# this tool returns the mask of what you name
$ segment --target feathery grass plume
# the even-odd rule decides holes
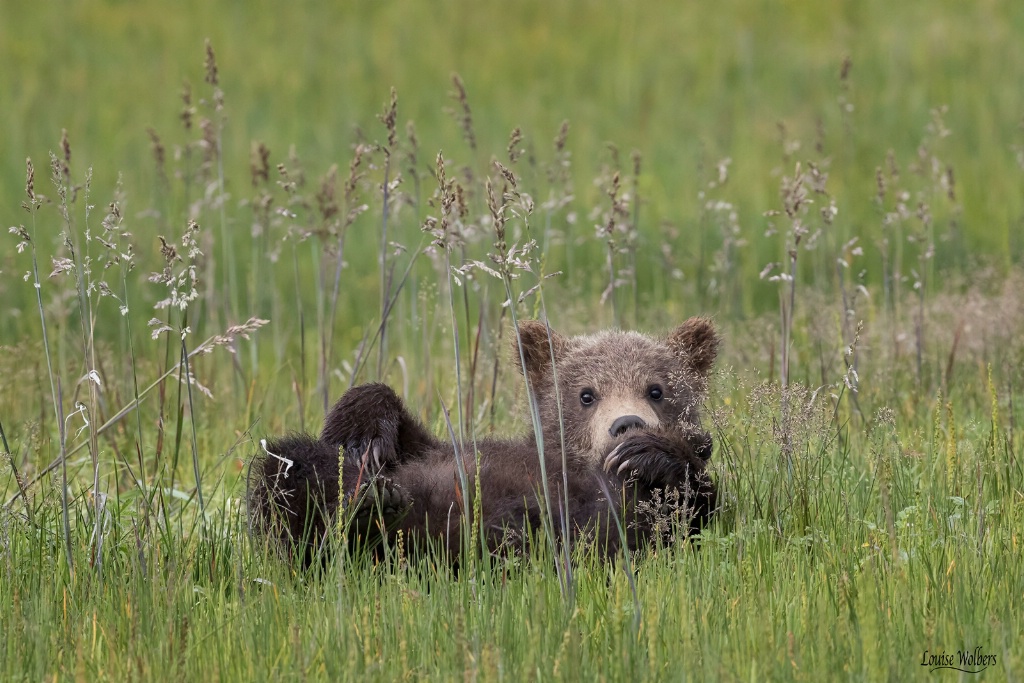
[[[348,175],[341,190],[344,201],[344,215],[341,224],[337,228],[337,256],[334,275],[334,288],[331,293],[331,321],[328,326],[331,336],[328,341],[328,364],[331,365],[331,355],[334,350],[334,333],[338,307],[338,298],[341,288],[341,272],[345,265],[345,235],[358,216],[371,208],[366,204],[356,204],[357,198],[356,193],[361,179],[365,177],[365,161],[373,151],[369,145],[356,143],[351,160],[348,165]]]
[[[318,361],[320,370],[318,379],[325,413],[329,405],[330,389],[329,350],[333,333],[332,327],[337,299],[336,294],[344,257],[344,232],[339,229],[337,193],[337,178],[338,168],[336,164],[332,165],[321,179],[315,197],[318,219],[314,232],[319,238],[321,248],[317,255],[317,319],[319,343]],[[331,260],[334,260],[335,286],[330,298],[323,295],[331,270]]]
[[[151,336],[155,341],[164,332],[175,332],[179,339],[180,352],[177,371],[178,387],[177,407],[179,417],[177,427],[176,440],[171,467],[171,487],[173,491],[179,457],[184,404],[182,400],[183,384],[190,415],[191,443],[196,491],[200,509],[200,518],[204,531],[207,520],[202,490],[195,422],[196,411],[192,391],[193,384],[209,398],[213,398],[210,390],[198,382],[189,362],[192,355],[187,346],[186,339],[192,331],[188,323],[188,310],[191,303],[199,298],[199,282],[200,258],[204,253],[199,249],[197,236],[200,230],[198,223],[190,220],[180,240],[181,247],[185,253],[185,259],[179,254],[176,246],[160,235],[161,251],[164,258],[164,267],[161,273],[151,273],[148,281],[166,286],[169,295],[155,304],[155,310],[168,309],[166,322],[155,318],[150,320]]]
[[[247,301],[249,306],[256,306],[260,311],[277,304],[276,288],[268,292],[264,281],[272,273],[279,254],[280,243],[271,240],[271,231],[281,222],[274,210],[275,197],[270,179],[270,151],[264,142],[253,140],[250,146],[250,175],[253,192],[250,198],[240,203],[249,207],[251,213],[250,242],[250,253],[248,266]],[[258,367],[258,346],[249,344],[251,369],[255,373]]]
[[[299,336],[298,363],[299,367],[296,393],[299,398],[300,414],[305,415],[302,406],[302,398],[306,384],[307,370],[306,315],[303,302],[298,250],[300,244],[308,240],[312,233],[308,226],[300,222],[303,215],[308,213],[310,206],[301,191],[304,185],[305,175],[293,148],[289,154],[289,164],[277,163],[277,187],[287,195],[284,204],[277,209],[277,214],[285,221],[285,228],[280,240],[276,243],[280,249],[286,243],[290,245],[293,281],[295,297],[294,306],[297,316]],[[271,253],[271,261],[276,262],[279,253],[275,248]]]
[[[62,129],[61,136],[60,145],[62,156],[59,161],[58,172],[64,184],[70,187],[71,183],[70,172],[71,150],[67,129]]]
[[[619,284],[615,262],[615,256],[620,247],[616,238],[617,229],[628,216],[627,204],[620,198],[621,183],[619,170],[615,170],[603,190],[610,201],[610,208],[603,213],[603,222],[595,225],[598,237],[604,240],[606,247],[607,284],[600,297],[600,303],[603,305],[611,300],[614,323],[616,327],[621,326],[621,319],[614,291]]]
[[[456,312],[454,288],[460,282],[451,263],[451,255],[454,224],[458,220],[456,208],[455,180],[448,178],[443,154],[438,152],[435,164],[435,175],[438,185],[435,193],[438,216],[428,216],[421,229],[433,236],[432,246],[439,248],[443,253],[447,283],[449,310],[451,319],[458,415],[458,435],[454,429],[449,418],[449,412],[442,399],[442,407],[455,453],[462,501],[470,501],[470,490],[468,482],[468,471],[463,446],[466,442],[464,431],[465,420],[463,414],[462,374],[460,334]],[[464,504],[461,511],[465,518],[465,528],[472,528],[471,512],[469,506]],[[474,477],[478,471],[477,455],[474,436]]]
[[[180,167],[175,171],[175,178],[182,182],[184,199],[191,217],[196,218],[196,210],[193,204],[194,186],[201,179],[193,165],[193,152],[195,147],[202,146],[201,142],[190,139],[184,143],[174,147],[174,159],[180,163]],[[178,117],[187,136],[191,136],[198,110],[193,101],[193,95],[191,83],[187,80],[183,80],[179,96],[181,100],[181,107]],[[165,216],[162,227],[167,227],[167,220]],[[198,170],[200,174],[205,167],[201,164]]]
[[[388,132],[387,144],[385,149],[389,152],[396,149],[397,145],[397,90],[392,86],[390,97],[390,103],[383,113],[378,116],[379,121],[383,124]]]
[[[84,382],[89,397],[88,404],[77,401],[75,414],[81,414],[88,433],[88,446],[93,475],[92,487],[93,509],[93,533],[90,543],[90,563],[101,577],[103,564],[102,545],[102,521],[106,496],[100,493],[100,466],[98,437],[96,433],[96,421],[100,413],[100,376],[97,370],[97,358],[95,344],[93,294],[98,290],[93,277],[92,234],[89,222],[92,207],[91,200],[92,168],[87,169],[82,187],[72,185],[70,167],[71,149],[66,128],[61,137],[62,159],[51,153],[52,179],[58,190],[60,212],[63,220],[62,242],[70,257],[52,257],[54,268],[51,279],[69,272],[74,278],[80,324],[83,362],[85,374],[75,385],[76,393]],[[84,234],[79,235],[78,224],[72,217],[72,205],[76,202],[79,190],[84,191]]]
[[[211,88],[211,100],[201,99],[207,114],[201,117],[199,123],[202,134],[200,145],[204,159],[200,174],[208,181],[204,191],[204,207],[216,213],[220,228],[221,252],[225,262],[224,276],[220,286],[220,296],[209,300],[210,312],[220,314],[228,325],[240,320],[240,291],[234,234],[228,229],[227,206],[229,197],[226,191],[224,163],[224,130],[227,124],[224,92],[220,86],[219,73],[215,54],[211,41],[207,38],[204,43],[204,80]],[[213,269],[216,259],[206,261],[212,270],[207,273],[211,285],[217,281]],[[198,222],[201,213],[191,217]]]
[[[127,314],[125,276],[134,266],[134,254],[129,233],[120,229],[120,205],[124,200],[123,189],[119,178],[113,200],[108,206],[108,214],[102,219],[99,234],[93,234],[88,223],[89,210],[86,211],[85,242],[87,251],[92,242],[98,242],[103,250],[101,255],[96,257],[97,273],[92,270],[93,257],[87,254],[85,261],[88,265],[85,271],[87,278],[85,287],[87,310],[91,321],[87,328],[88,334],[84,349],[87,354],[86,375],[79,383],[87,382],[90,396],[90,410],[97,420],[102,416],[99,393],[103,388],[101,380],[101,369],[96,346],[96,330],[95,319],[99,316],[100,302],[106,297],[118,302],[118,311],[123,319]],[[102,550],[101,517],[107,495],[99,493],[100,466],[98,448],[98,438],[94,433],[91,446],[97,449],[94,463],[93,499],[96,503],[94,537],[96,545],[93,560],[98,572],[102,566]],[[122,264],[120,289],[121,295],[116,294],[105,278],[109,269]],[[85,198],[88,205],[91,173],[91,168],[85,184]],[[118,468],[114,469],[115,489],[119,480]]]
[[[356,204],[358,186],[365,173],[362,169],[365,159],[372,151],[371,147],[361,144],[356,144],[349,166],[349,172],[343,186],[344,212],[342,223],[336,227],[336,258],[334,276],[329,308],[329,320],[327,326],[326,352],[323,365],[324,371],[333,365],[334,337],[338,302],[340,294],[341,274],[345,265],[344,256],[345,237],[349,228],[364,211],[368,210],[368,204]],[[337,212],[338,207],[334,194],[334,178],[337,168],[333,166],[329,173],[330,199],[328,206]],[[328,402],[325,381],[325,411]],[[354,373],[350,379],[350,388],[355,379]],[[321,213],[326,216],[328,211],[322,208]]]
[[[833,418],[838,420],[838,411],[842,397],[849,391],[849,397],[856,411],[860,415],[862,420],[866,422],[866,418],[860,406],[858,396],[860,389],[860,377],[857,369],[859,357],[858,350],[864,328],[864,321],[858,321],[851,343],[845,347],[843,354],[843,360],[846,370],[838,386],[839,394],[835,396],[836,411]]]
[[[256,188],[263,184],[269,183],[269,163],[270,151],[263,142],[253,140],[251,144],[250,153],[250,171],[252,186]]]
[[[870,299],[870,293],[864,283],[866,270],[859,271],[855,276],[856,285],[848,289],[846,279],[846,272],[851,271],[856,260],[864,256],[863,248],[858,244],[860,237],[853,237],[841,246],[836,261],[836,271],[839,285],[840,301],[842,308],[840,318],[844,344],[851,338],[851,326],[857,317],[857,306],[861,299]]]
[[[631,153],[632,169],[632,193],[631,200],[633,209],[628,231],[625,247],[628,257],[628,264],[627,276],[630,282],[632,291],[632,300],[634,317],[633,326],[639,326],[639,313],[640,309],[639,288],[637,278],[637,250],[639,239],[639,226],[641,198],[640,193],[640,183],[642,156],[639,150],[634,149]]]
[[[204,42],[205,52],[205,59],[204,63],[205,71],[205,82],[215,87],[219,86],[219,77],[215,54],[210,39],[208,38]]]
[[[807,213],[807,206],[809,199],[804,171],[798,161],[792,177],[783,177],[781,191],[784,214],[790,222],[786,237],[786,256],[788,260],[788,276],[785,280],[784,294],[780,299],[780,310],[782,317],[781,369],[780,374],[781,384],[784,389],[790,381],[793,320],[796,298],[797,268],[799,253],[802,240],[809,235],[809,228],[804,219]]]
[[[129,312],[127,275],[136,267],[136,254],[132,240],[133,236],[123,225],[122,207],[125,201],[123,179],[119,176],[112,200],[108,205],[106,214],[101,222],[101,234],[95,238],[106,251],[102,267],[103,274],[117,266],[121,296],[116,295],[110,284],[104,279],[90,284],[97,289],[102,297],[109,297],[118,302],[121,316],[126,316]]]
[[[494,250],[488,257],[497,267],[496,271],[478,262],[469,264],[501,279],[506,297],[503,307],[509,311],[522,375],[526,388],[527,402],[536,443],[541,475],[541,485],[545,507],[542,517],[545,535],[552,553],[557,555],[560,549],[564,559],[556,565],[563,595],[572,601],[575,590],[567,546],[555,547],[554,511],[553,498],[548,483],[543,432],[535,390],[530,384],[518,321],[517,309],[532,293],[541,292],[538,302],[543,309],[542,286],[546,277],[540,270],[537,284],[515,297],[511,283],[521,275],[515,271],[533,272],[531,255],[537,244],[532,239],[520,249],[514,244],[510,249],[506,241],[508,215],[523,221],[525,234],[529,236],[529,221],[534,209],[533,197],[518,191],[518,182],[513,172],[495,160],[494,165],[506,183],[501,194],[501,201],[497,199],[491,179],[487,178],[485,183],[491,220],[495,235]],[[568,520],[570,516],[564,427],[562,423],[561,399],[549,326],[547,330],[555,392],[555,401],[559,412],[563,481],[564,489],[558,501],[563,527],[560,531],[565,539],[569,537]]]
[[[327,226],[331,220],[338,215],[340,209],[337,199],[337,180],[338,168],[337,164],[332,164],[325,175],[322,178],[315,196],[320,219],[322,226]]]
[[[136,404],[141,402],[138,375],[138,370],[130,312],[128,275],[137,265],[132,233],[125,228],[122,206],[125,202],[123,179],[119,176],[112,200],[108,205],[107,213],[101,223],[101,237],[96,238],[107,251],[103,269],[104,274],[116,266],[120,296],[114,293],[113,287],[104,280],[98,282],[101,295],[118,301],[120,314],[124,322],[131,366],[131,390]],[[137,475],[125,458],[124,464],[133,481],[138,485],[142,494],[138,501],[140,516],[144,521],[143,533],[147,534],[150,529],[149,517],[152,507],[151,493],[147,489],[147,477],[141,442],[143,438],[142,418],[140,412],[136,411]],[[115,469],[115,481],[119,470]]]
[[[741,258],[740,250],[748,245],[748,241],[743,237],[736,205],[725,196],[725,189],[728,185],[732,160],[729,156],[716,161],[711,174],[697,194],[700,207],[701,243],[696,285],[702,301],[709,295],[721,305],[731,306],[738,311],[741,304],[740,289],[734,274]],[[710,263],[706,263],[707,234],[716,228],[721,237],[721,244],[710,256]],[[676,277],[682,278],[682,270]]]
[[[37,309],[39,316],[43,351],[45,358],[55,422],[61,434],[60,445],[60,453],[57,462],[61,468],[61,513],[66,571],[73,576],[74,570],[69,514],[65,441],[63,437],[63,423],[59,389],[60,381],[53,364],[45,313],[42,298],[42,285],[39,273],[37,247],[37,213],[44,200],[42,196],[37,194],[34,187],[35,173],[31,158],[26,158],[26,179],[25,188],[27,200],[22,206],[31,215],[32,235],[23,227],[10,227],[9,232],[16,235],[19,240],[16,249],[18,253],[23,253],[27,248],[31,254],[31,270],[23,277],[26,281],[31,279],[36,296]],[[25,491],[28,487],[20,487],[20,491]],[[70,159],[70,150],[66,154]],[[13,499],[4,506],[9,506]],[[63,196],[59,189],[57,194]]]
[[[156,302],[154,306],[155,310],[168,309],[168,324],[172,323],[170,316],[174,310],[185,312],[191,303],[199,298],[199,280],[200,258],[204,253],[199,249],[197,236],[200,230],[199,224],[190,219],[181,239],[181,246],[185,251],[185,259],[180,255],[176,245],[167,241],[162,235],[158,237],[161,244],[160,249],[164,262],[162,272],[150,274],[148,281],[167,287],[168,296]],[[189,330],[182,328],[180,332],[185,335]],[[154,340],[158,333],[154,333]],[[182,264],[179,268],[176,264]]]
[[[884,269],[884,288],[890,327],[893,331],[892,347],[898,347],[895,329],[901,316],[904,283],[910,282],[915,312],[913,332],[915,355],[915,377],[919,387],[926,390],[933,386],[925,375],[926,342],[929,338],[925,331],[925,311],[928,292],[935,277],[935,258],[939,242],[954,242],[959,239],[958,218],[961,209],[957,203],[953,168],[939,157],[937,151],[943,140],[952,134],[945,124],[947,108],[943,106],[932,109],[914,160],[907,164],[907,173],[902,175],[893,149],[886,156],[886,173],[876,169],[876,202],[882,215],[882,235],[878,242]],[[936,209],[942,211],[944,231],[937,233]],[[909,278],[903,271],[909,265]],[[947,381],[940,374],[939,381]]]
[[[154,160],[157,173],[157,178],[161,185],[165,187],[170,183],[166,171],[166,150],[157,131],[153,127],[149,127],[145,130],[150,139],[151,150]]]
[[[459,74],[452,72],[451,80],[455,90],[449,93],[449,97],[458,103],[458,109],[447,109],[455,120],[462,132],[464,138],[471,150],[475,151],[477,146],[476,137],[474,132],[472,115],[464,82]]]
[[[852,135],[852,115],[855,109],[852,96],[852,81],[851,76],[853,64],[851,56],[847,54],[843,58],[840,68],[839,79],[839,92],[836,98],[836,103],[839,110],[845,136],[849,139]]]
[[[27,202],[23,203],[22,207],[31,212],[39,207],[41,203],[40,198],[37,198],[35,191],[35,172],[34,167],[30,158],[26,158],[26,176],[25,191],[27,198]]]
[[[419,167],[419,142],[414,122],[410,120],[406,122],[405,131],[406,135],[405,156],[405,173],[412,178],[414,188],[413,205],[417,212],[420,206],[422,173]]]
[[[510,135],[507,147],[507,157],[510,164],[514,165],[526,150],[522,147],[523,135],[520,126],[513,129]]]
[[[785,426],[790,418],[789,394],[786,390],[789,385],[791,372],[792,342],[798,271],[798,259],[801,248],[813,250],[821,233],[821,228],[812,233],[809,218],[809,207],[814,201],[810,193],[827,196],[825,185],[828,175],[812,163],[804,170],[801,163],[797,162],[792,176],[783,176],[780,187],[782,210],[770,210],[764,214],[769,217],[783,216],[788,224],[782,235],[782,240],[786,255],[786,264],[770,263],[760,272],[760,278],[781,284],[779,291],[781,330],[780,355],[780,387],[782,394],[782,421]],[[793,458],[792,443],[787,439],[784,445],[783,454],[792,477]],[[830,225],[835,213],[834,203],[830,203],[820,211],[825,225]],[[776,234],[775,221],[769,221],[767,236]],[[789,156],[790,146],[784,143],[785,157]],[[785,127],[780,122],[780,129],[785,137]],[[777,268],[781,269],[777,274],[770,274]]]
[[[184,128],[187,131],[191,130],[193,123],[193,119],[196,114],[196,110],[192,101],[192,92],[191,85],[187,80],[182,82],[182,88],[180,92],[180,97],[182,101],[182,107],[180,111],[179,117]]]
[[[565,245],[565,270],[572,280],[576,239],[571,230],[578,220],[576,211],[567,211],[574,201],[572,174],[571,153],[567,148],[570,123],[566,120],[561,123],[558,134],[553,140],[553,159],[545,165],[545,173],[549,188],[546,199],[540,205],[544,213],[544,223],[541,238],[541,252],[549,255],[551,246],[561,243]],[[556,218],[562,211],[566,211],[562,224],[563,228],[556,227]]]
[[[391,167],[392,155],[396,151],[397,137],[396,123],[397,119],[397,90],[392,86],[389,105],[378,118],[387,130],[387,144],[380,147],[384,155],[384,176],[381,188],[382,196],[382,211],[380,249],[378,258],[380,283],[380,310],[381,320],[378,344],[377,379],[382,378],[384,367],[384,360],[387,354],[388,340],[387,334],[388,312],[388,302],[390,298],[392,267],[389,271],[387,258],[388,246],[388,229],[391,194],[402,178],[399,172],[392,186]]]

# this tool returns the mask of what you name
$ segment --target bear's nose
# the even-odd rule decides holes
[[[636,415],[626,415],[618,418],[613,422],[609,431],[612,437],[617,437],[621,435],[631,428],[641,428],[646,426],[645,420]]]

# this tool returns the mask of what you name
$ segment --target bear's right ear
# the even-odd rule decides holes
[[[531,320],[519,321],[518,330],[518,340],[513,336],[513,357],[517,362],[517,369],[522,373],[524,368],[535,387],[546,380],[550,382],[553,377],[551,370],[552,351],[556,360],[561,356],[566,344],[565,338],[550,329],[550,346],[547,325],[541,321]]]
[[[700,377],[706,377],[712,366],[717,356],[720,339],[712,321],[708,318],[698,317],[691,317],[683,323],[668,336],[667,343],[677,357]]]

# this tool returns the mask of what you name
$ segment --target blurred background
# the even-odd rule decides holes
[[[570,121],[574,169],[584,189],[606,155],[606,142],[641,152],[651,225],[661,218],[683,222],[697,215],[701,167],[730,157],[734,199],[746,225],[776,202],[777,181],[769,171],[782,165],[782,138],[803,142],[802,157],[820,142],[843,176],[834,189],[843,200],[868,202],[873,195],[874,172],[891,148],[900,160],[914,156],[935,107],[948,106],[945,122],[952,134],[940,147],[961,181],[964,243],[1005,260],[1020,252],[1021,175],[1012,146],[1023,144],[1024,93],[1020,87],[1024,7],[1014,2],[941,0],[925,2],[674,2],[522,1],[498,4],[453,0],[434,2],[200,2],[140,2],[3,3],[0,25],[0,95],[5,115],[0,203],[7,223],[17,223],[26,155],[41,168],[66,127],[80,168],[93,165],[98,196],[106,197],[121,172],[138,211],[149,199],[155,177],[147,129],[151,127],[170,144],[182,138],[180,92],[185,81],[201,96],[204,38],[215,47],[226,104],[224,157],[233,196],[243,191],[251,140],[263,141],[277,160],[293,145],[311,169],[347,162],[357,136],[381,137],[376,114],[383,110],[392,86],[397,89],[399,126],[414,120],[428,167],[438,150],[480,163],[503,149],[513,127],[521,126],[530,149],[544,155],[564,119]],[[471,154],[445,108],[452,107],[450,74],[462,75],[472,109],[478,152]],[[851,64],[845,81],[840,76],[846,58]]]
[[[944,287],[999,286],[1024,253],[1024,89],[1024,4],[996,1],[619,3],[592,0],[479,2],[179,2],[3,3],[0,30],[0,95],[6,120],[0,142],[0,208],[4,225],[34,230],[44,305],[68,331],[79,315],[68,291],[48,276],[56,258],[84,259],[115,195],[121,229],[130,233],[136,267],[123,277],[139,308],[164,300],[167,287],[147,280],[165,264],[158,235],[179,249],[190,219],[198,223],[194,323],[223,329],[253,317],[273,320],[274,353],[252,350],[247,373],[272,358],[275,373],[318,345],[349,359],[347,369],[321,359],[320,382],[333,375],[346,387],[357,353],[384,316],[411,324],[413,337],[396,335],[396,351],[428,348],[417,330],[426,325],[451,335],[449,298],[460,298],[465,351],[476,329],[493,342],[505,295],[501,283],[466,263],[491,263],[494,239],[485,181],[510,189],[495,160],[516,174],[507,244],[540,243],[526,258],[535,272],[516,282],[516,293],[530,289],[543,272],[559,306],[558,326],[573,331],[614,324],[661,329],[696,311],[738,321],[777,315],[786,274],[795,272],[803,291],[851,295],[859,284],[875,293],[870,312],[852,316],[840,341],[850,343],[854,318],[898,311],[903,297]],[[0,255],[0,340],[8,345],[39,336],[36,291],[23,279],[31,264],[14,235]],[[438,153],[443,154],[460,212],[447,247],[473,294],[449,294],[449,272],[424,225],[439,217]],[[117,308],[92,291],[79,300],[101,324],[89,331],[125,350],[127,337]],[[25,212],[26,157],[33,160],[38,211]],[[62,219],[50,153],[72,208]],[[763,363],[775,363],[770,329],[761,340]],[[156,309],[168,327],[185,326],[172,309]],[[520,314],[538,315],[542,306],[530,298]],[[319,341],[297,340],[295,330],[311,330]],[[71,255],[65,234],[86,242]],[[142,316],[130,335],[149,334]],[[799,231],[799,264],[789,262]],[[388,125],[393,87],[397,106]]]

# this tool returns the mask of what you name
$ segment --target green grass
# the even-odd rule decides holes
[[[1024,433],[1023,130],[1024,7],[1011,3],[672,3],[523,2],[511,6],[451,1],[439,6],[421,3],[342,5],[186,2],[171,12],[154,2],[4,5],[0,15],[0,96],[6,120],[0,143],[0,213],[14,230],[0,256],[0,511],[0,680],[259,680],[414,679],[895,680],[956,675],[920,666],[924,654],[981,649],[998,658],[981,678],[1017,680],[1024,668]],[[470,265],[496,251],[487,182],[507,219],[506,249],[536,239],[513,286],[518,318],[545,314],[563,332],[615,325],[664,332],[691,314],[713,314],[726,340],[703,418],[715,436],[714,472],[726,506],[698,543],[653,549],[627,566],[578,558],[569,597],[548,556],[474,563],[456,577],[429,561],[372,566],[366,557],[344,555],[318,576],[299,576],[248,532],[242,504],[246,463],[264,434],[318,429],[324,408],[352,382],[388,380],[439,434],[447,429],[438,396],[467,430],[511,432],[528,423],[521,379],[508,359],[510,319],[503,282]],[[451,114],[454,71],[466,85],[475,145]],[[398,96],[394,143],[379,118],[393,85]],[[204,38],[216,50],[217,84],[204,83]],[[192,128],[182,126],[181,81],[191,83]],[[149,126],[164,148],[163,180],[154,158]],[[35,166],[33,198],[25,192],[25,157]],[[571,124],[565,148],[554,146],[563,119]],[[509,135],[519,125],[525,137],[510,157]],[[438,149],[451,185],[438,189]],[[67,129],[70,163],[64,174],[61,129]],[[156,305],[173,294],[185,307]]]

